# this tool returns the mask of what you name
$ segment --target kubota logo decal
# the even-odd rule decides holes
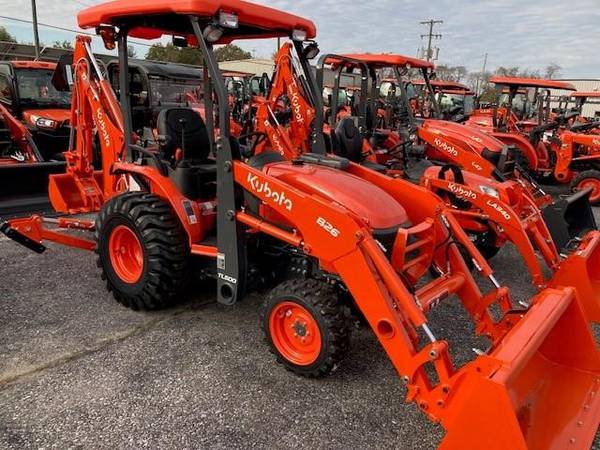
[[[501,214],[508,222],[511,218],[510,214],[499,204],[493,201],[489,200],[487,200],[487,205],[491,207]]]
[[[297,123],[302,124],[304,123],[304,118],[301,111],[301,107],[299,99],[299,95],[297,91],[292,92],[292,105],[295,119]]]
[[[110,145],[110,138],[109,134],[107,130],[107,127],[102,110],[99,107],[96,111],[96,115],[98,126],[99,127],[97,127],[102,138],[104,140],[105,146],[109,147]]]
[[[449,183],[448,186],[449,190],[456,195],[463,198],[468,199],[477,199],[477,194],[473,191],[469,189],[467,189],[460,185],[458,185],[454,183]]]
[[[252,189],[256,192],[263,195],[267,198],[271,200],[277,205],[285,207],[287,210],[291,211],[293,208],[293,202],[284,195],[286,194],[282,191],[280,192],[272,190],[268,181],[260,180],[258,176],[248,173],[247,181]]]
[[[436,137],[434,140],[434,144],[438,149],[442,150],[455,157],[458,156],[458,152],[455,147],[440,139]]]

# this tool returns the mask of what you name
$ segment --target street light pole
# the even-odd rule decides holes
[[[39,59],[40,55],[40,47],[38,27],[37,16],[36,0],[31,0],[32,8],[32,19],[34,38],[34,43],[35,49],[36,59]]]

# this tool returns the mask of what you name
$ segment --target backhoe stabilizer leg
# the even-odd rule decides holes
[[[44,245],[30,238],[24,234],[15,229],[10,226],[9,222],[4,221],[0,219],[0,231],[10,239],[31,250],[39,254],[43,253],[47,249]]]

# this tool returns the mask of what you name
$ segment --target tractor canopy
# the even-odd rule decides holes
[[[313,39],[316,35],[316,27],[312,21],[272,8],[240,0],[176,0],[169,2],[158,0],[117,0],[82,10],[78,15],[78,25],[82,28],[87,29],[107,25],[128,26],[129,36],[145,39],[157,39],[164,35],[176,34],[195,39],[189,23],[189,16],[194,16],[209,23],[221,13],[237,15],[238,27],[223,28],[223,35],[212,44],[226,44],[238,39],[254,39],[288,37],[295,31],[304,32],[304,39]]]
[[[572,84],[565,82],[555,80],[539,79],[532,78],[512,77],[494,76],[489,79],[489,82],[498,85],[513,87],[523,87],[557,89],[575,91],[576,89]]]
[[[571,93],[571,97],[578,98],[600,98],[600,91],[576,91]]]

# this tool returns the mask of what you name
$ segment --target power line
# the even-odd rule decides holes
[[[87,35],[96,38],[100,38],[95,34],[91,33],[80,30],[77,30],[59,26],[38,22],[38,26],[44,27],[77,34]],[[33,20],[22,19],[10,16],[0,15],[0,19],[10,20],[12,21],[29,24],[33,24]],[[152,47],[152,44],[130,40],[129,43],[139,45],[141,46]]]
[[[433,38],[438,40],[442,38],[442,34],[434,34],[433,31],[434,25],[439,24],[443,24],[443,21],[441,20],[430,19],[430,20],[420,22],[421,25],[429,25],[429,32],[426,34],[421,34],[421,39],[427,37],[428,41],[427,50],[423,49],[424,56],[427,61],[437,60],[439,55],[439,48],[435,46],[436,53],[434,58],[432,43]]]

